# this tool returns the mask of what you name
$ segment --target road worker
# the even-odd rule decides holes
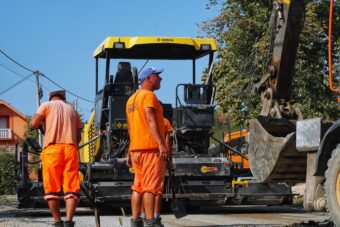
[[[49,92],[49,101],[42,104],[38,109],[36,113],[31,119],[30,124],[33,129],[37,129],[43,124],[45,128],[43,151],[41,154],[43,179],[43,186],[45,194],[44,198],[47,202],[55,222],[54,226],[74,226],[73,218],[79,198],[80,184],[78,168],[78,155],[77,146],[81,139],[81,133],[82,125],[79,116],[72,106],[66,103],[66,95],[64,90]],[[60,213],[60,201],[61,191],[62,189],[66,207],[66,222],[62,221]]]
[[[143,222],[140,217],[141,205],[144,204],[146,217],[144,224],[145,227],[153,227],[155,223],[154,215],[155,207],[155,197],[163,192],[165,165],[165,161],[168,157],[169,151],[165,141],[165,129],[163,117],[163,108],[153,91],[158,90],[162,79],[159,75],[164,71],[153,68],[146,68],[137,76],[142,86],[127,100],[126,110],[130,140],[129,150],[129,154],[131,158],[131,162],[135,172],[134,182],[132,188],[131,205],[132,213],[131,226],[136,227],[143,226]]]

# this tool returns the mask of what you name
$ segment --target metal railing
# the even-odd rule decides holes
[[[0,131],[0,139],[12,139],[12,134],[11,129],[5,128],[1,128]]]

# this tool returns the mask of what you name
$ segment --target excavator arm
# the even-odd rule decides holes
[[[297,151],[295,147],[296,137],[295,135],[296,127],[295,121],[302,118],[301,110],[297,109],[292,110],[290,105],[291,91],[291,85],[295,70],[295,64],[297,52],[299,35],[303,26],[304,10],[305,6],[302,0],[274,0],[270,23],[271,34],[270,41],[270,61],[268,62],[267,71],[256,85],[256,91],[261,94],[262,108],[261,113],[257,118],[250,121],[249,130],[249,162],[252,173],[260,182],[304,182],[306,174],[306,154]]]
[[[299,35],[303,25],[304,9],[304,4],[302,0],[274,0],[273,5],[273,9],[270,20],[271,35],[270,40],[270,60],[267,67],[267,71],[256,85],[256,90],[260,93],[263,107],[260,115],[268,116],[270,115],[280,118],[288,111],[284,108],[279,106],[280,104],[275,100],[282,100],[289,101],[291,94],[291,84],[295,71],[295,61],[297,52]],[[282,105],[286,107],[290,105],[286,103]],[[273,108],[277,108],[273,112]]]
[[[307,157],[306,152],[297,151],[296,142],[297,133],[296,130],[296,120],[302,120],[302,113],[298,108],[292,109],[290,105],[291,87],[292,80],[295,72],[295,64],[297,52],[299,35],[303,25],[304,13],[305,5],[302,0],[274,0],[273,9],[270,22],[271,33],[270,46],[270,54],[271,58],[268,64],[267,71],[256,86],[256,90],[261,94],[262,108],[260,115],[255,119],[251,120],[249,126],[249,161],[251,170],[253,174],[259,181],[266,182],[302,182],[306,179]],[[329,39],[329,54],[330,90],[338,93],[340,91],[332,87],[331,66],[331,39]],[[331,37],[331,23],[333,4],[333,0],[330,0],[330,14],[329,37]],[[309,131],[315,130],[312,126]]]

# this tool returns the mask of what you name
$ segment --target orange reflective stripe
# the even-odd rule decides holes
[[[71,193],[64,196],[64,198],[65,201],[68,199],[72,198],[77,200],[78,202],[79,200],[79,196]]]
[[[49,194],[44,196],[44,200],[57,199],[61,198],[60,197],[60,196]]]

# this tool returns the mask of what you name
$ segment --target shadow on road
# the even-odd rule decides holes
[[[262,205],[264,206],[254,205],[251,206],[247,205],[240,205],[238,206],[232,206],[214,207],[210,207],[202,208],[201,207],[200,212],[207,214],[211,214],[226,213],[234,214],[253,213],[307,213],[302,206],[291,205],[277,206],[268,206]]]
[[[200,209],[194,208],[196,209],[191,208],[187,209],[188,214],[235,214],[258,213],[308,213],[300,206],[226,206],[222,207],[201,207]],[[0,217],[24,217],[39,217],[50,216],[50,212],[48,208],[28,208],[18,209],[15,205],[13,206],[0,207]],[[94,215],[94,211],[89,208],[78,207],[76,213],[79,216]],[[110,210],[101,211],[101,215],[123,215],[121,209],[114,209]],[[124,213],[130,216],[130,208],[124,208]],[[171,211],[166,210],[161,213],[166,214],[171,214]],[[66,212],[62,209],[62,215]]]

